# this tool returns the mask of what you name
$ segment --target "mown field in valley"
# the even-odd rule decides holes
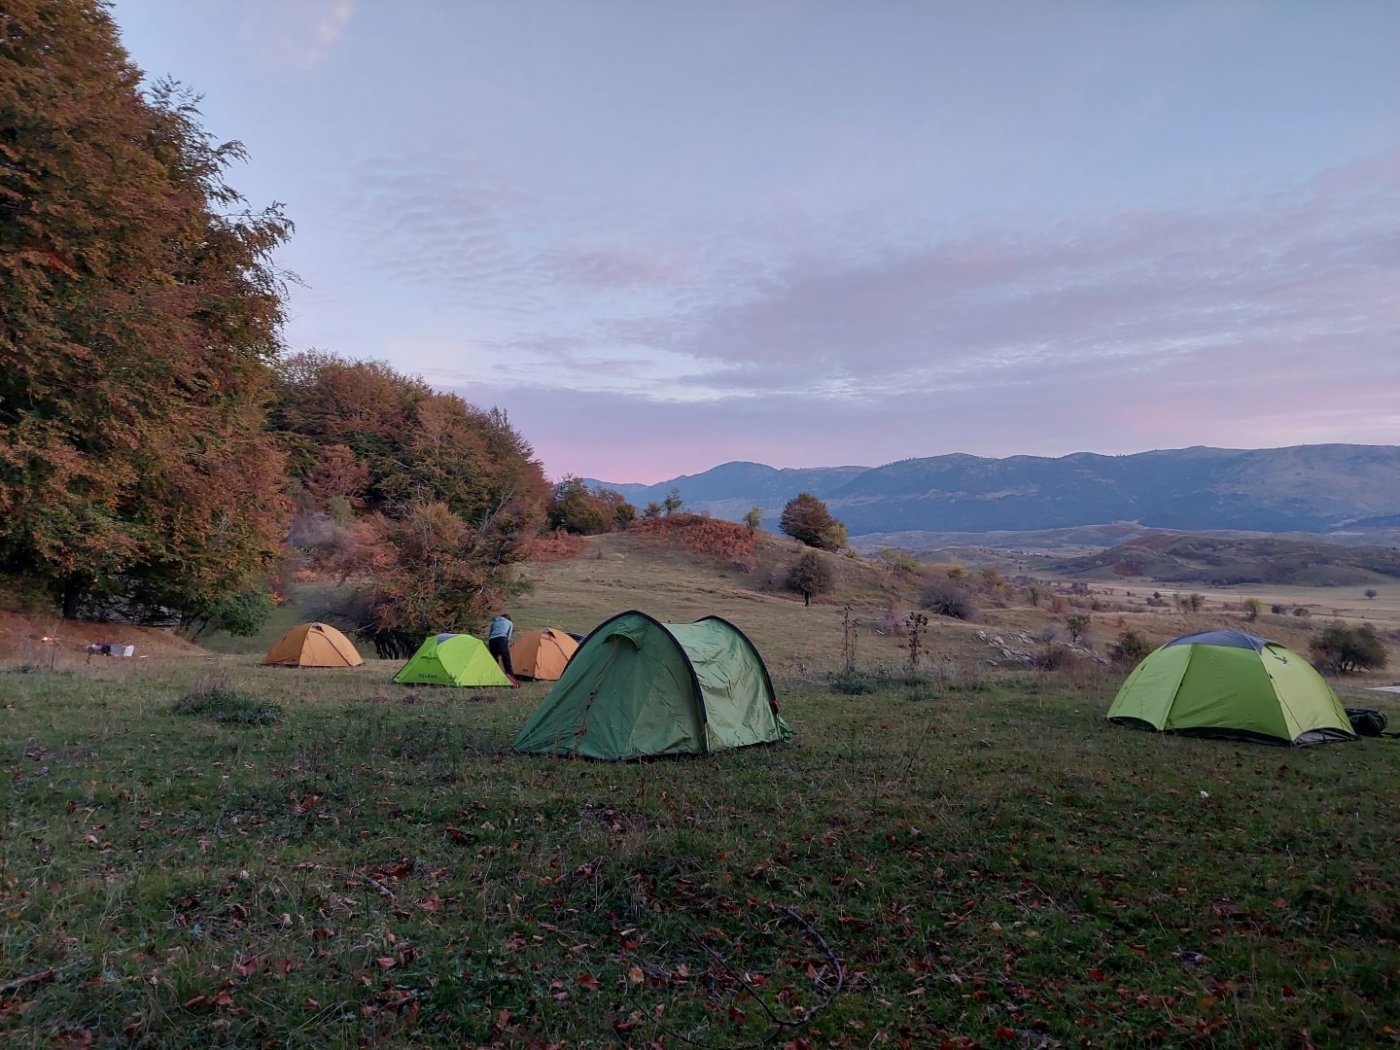
[[[868,630],[859,637],[860,695],[837,690],[842,610],[765,596],[712,573],[707,597],[626,568],[605,554],[541,568],[539,586],[518,608],[522,623],[616,611],[644,592],[666,618],[716,610],[752,632],[770,659],[793,741],[698,759],[611,764],[518,757],[509,745],[547,686],[497,691],[406,690],[389,682],[395,663],[319,673],[260,668],[253,654],[20,666],[2,672],[4,825],[0,848],[0,1032],[11,1045],[463,1046],[1375,1046],[1395,1044],[1400,1026],[1400,741],[1372,740],[1298,750],[1150,735],[1108,725],[1102,717],[1123,672],[1086,662],[1053,673],[987,667],[967,625],[934,627],[934,656],[916,676],[901,671],[897,640]]]

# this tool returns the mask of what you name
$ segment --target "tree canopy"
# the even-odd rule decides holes
[[[848,538],[846,527],[832,515],[824,502],[811,494],[803,492],[790,500],[785,506],[780,519],[781,531],[809,546],[827,550],[837,550],[844,546]]]
[[[582,479],[569,475],[555,485],[547,513],[548,527],[582,535],[594,535],[615,530],[626,529],[636,518],[636,508],[617,491],[603,487],[594,487],[591,491]]]
[[[193,99],[167,83],[143,94],[140,71],[128,60],[105,6],[93,0],[8,0],[0,14],[0,326],[0,571],[26,575],[50,589],[70,616],[93,601],[182,608],[235,593],[266,568],[275,554],[282,520],[282,459],[262,424],[271,364],[280,349],[281,286],[270,255],[292,230],[279,208],[252,211],[222,176],[243,151],[238,143],[216,144],[200,126]]]
[[[1385,647],[1373,625],[1367,623],[1356,625],[1335,622],[1327,625],[1310,640],[1310,650],[1315,661],[1322,667],[1340,674],[1347,674],[1369,669],[1384,669],[1387,663]]]

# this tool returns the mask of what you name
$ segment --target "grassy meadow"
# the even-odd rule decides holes
[[[587,556],[536,568],[537,589],[515,607],[519,624],[588,625],[631,605],[677,620],[717,611],[750,632],[769,659],[793,741],[698,759],[611,764],[517,757],[509,744],[548,686],[496,691],[405,690],[388,682],[396,663],[323,673],[260,668],[253,653],[13,668],[2,672],[4,822],[0,848],[0,1034],[13,1046],[538,1046],[1363,1047],[1400,1041],[1400,742],[1373,740],[1296,750],[1134,733],[1102,720],[1122,672],[1084,661],[1051,673],[988,667],[973,632],[1031,628],[1027,610],[998,609],[988,625],[935,624],[921,673],[905,673],[897,637],[879,631],[880,581],[845,580],[858,597],[860,694],[837,691],[842,610],[755,591],[751,573],[706,570],[666,552],[642,552],[607,540]]]

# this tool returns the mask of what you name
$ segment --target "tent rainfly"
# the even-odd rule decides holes
[[[268,650],[262,661],[263,665],[311,667],[355,667],[363,664],[363,660],[350,640],[341,632],[330,625],[314,622],[299,625],[288,631]]]
[[[1349,720],[1329,685],[1305,659],[1279,644],[1238,631],[1218,630],[1183,636],[1170,641],[1143,659],[1120,688],[1106,716],[1112,720],[1149,725],[1155,729],[1250,738],[1292,746],[1355,738]]]
[[[444,633],[428,637],[392,679],[395,683],[456,686],[463,687],[511,687],[512,683],[481,640],[469,634]]]
[[[618,760],[665,755],[696,754],[787,739],[792,732],[779,715],[771,679],[755,646],[736,626],[714,615],[689,624],[665,624],[635,609],[609,619],[588,635],[547,697],[517,736],[514,749],[526,753]]]
[[[558,680],[579,644],[570,634],[561,630],[547,627],[518,634],[512,642],[510,648],[513,668],[517,676],[539,680]]]

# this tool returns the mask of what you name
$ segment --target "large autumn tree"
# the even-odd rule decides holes
[[[192,100],[167,84],[145,93],[104,4],[96,0],[5,0],[0,7],[0,570],[49,589],[70,617],[99,602],[183,610],[235,593],[258,577],[275,554],[281,516],[282,458],[262,423],[282,314],[280,286],[270,255],[291,230],[279,208],[252,212],[223,179],[227,166],[242,155],[238,143],[217,145],[201,127]]]

